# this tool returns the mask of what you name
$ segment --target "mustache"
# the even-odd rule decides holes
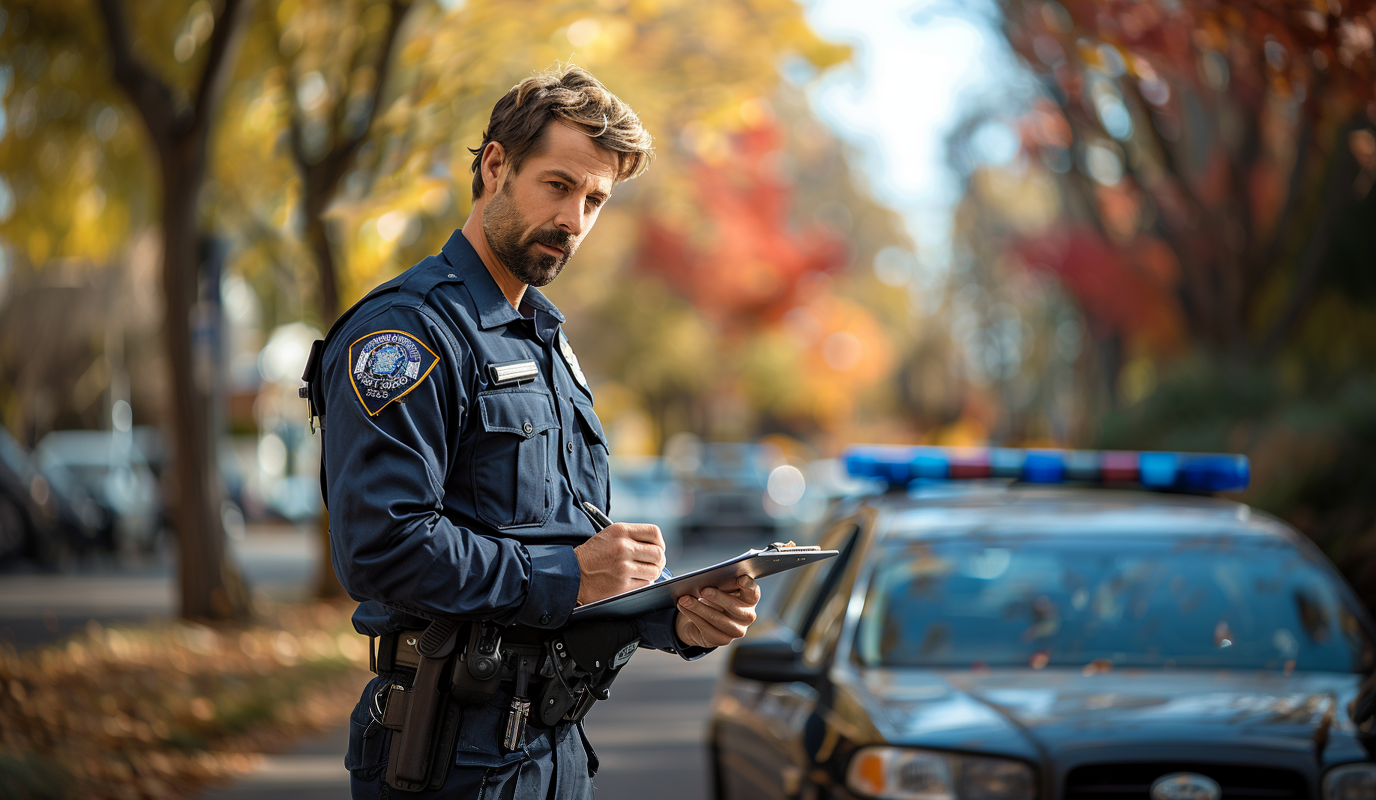
[[[556,229],[542,229],[529,235],[528,244],[538,243],[559,249],[567,256],[571,255],[570,242],[573,236],[569,232]]]

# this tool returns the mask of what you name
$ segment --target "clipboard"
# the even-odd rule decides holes
[[[633,618],[652,612],[675,607],[679,597],[699,594],[703,588],[717,586],[743,574],[756,579],[833,558],[840,554],[835,550],[822,550],[818,547],[775,543],[763,549],[754,549],[720,563],[578,607],[572,610],[570,622]]]

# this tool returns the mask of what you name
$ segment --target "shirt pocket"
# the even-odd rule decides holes
[[[497,529],[543,525],[551,511],[551,462],[559,429],[551,397],[544,392],[525,390],[494,390],[478,395],[479,429],[472,452],[471,483],[477,516]]]
[[[575,401],[574,405],[580,422],[580,429],[584,446],[579,451],[578,458],[579,476],[578,481],[585,500],[593,502],[610,514],[609,477],[609,444],[601,423],[593,409]]]

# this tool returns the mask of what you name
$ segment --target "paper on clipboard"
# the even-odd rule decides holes
[[[821,549],[817,547],[775,543],[764,549],[753,549],[720,563],[576,608],[572,611],[571,622],[637,617],[651,612],[674,607],[679,598],[688,595],[699,595],[703,588],[716,586],[745,574],[755,579],[836,557],[839,551]]]

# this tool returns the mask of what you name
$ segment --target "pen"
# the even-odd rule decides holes
[[[590,502],[584,501],[582,507],[594,523],[601,529],[607,528],[614,524],[612,520],[602,511]]]

